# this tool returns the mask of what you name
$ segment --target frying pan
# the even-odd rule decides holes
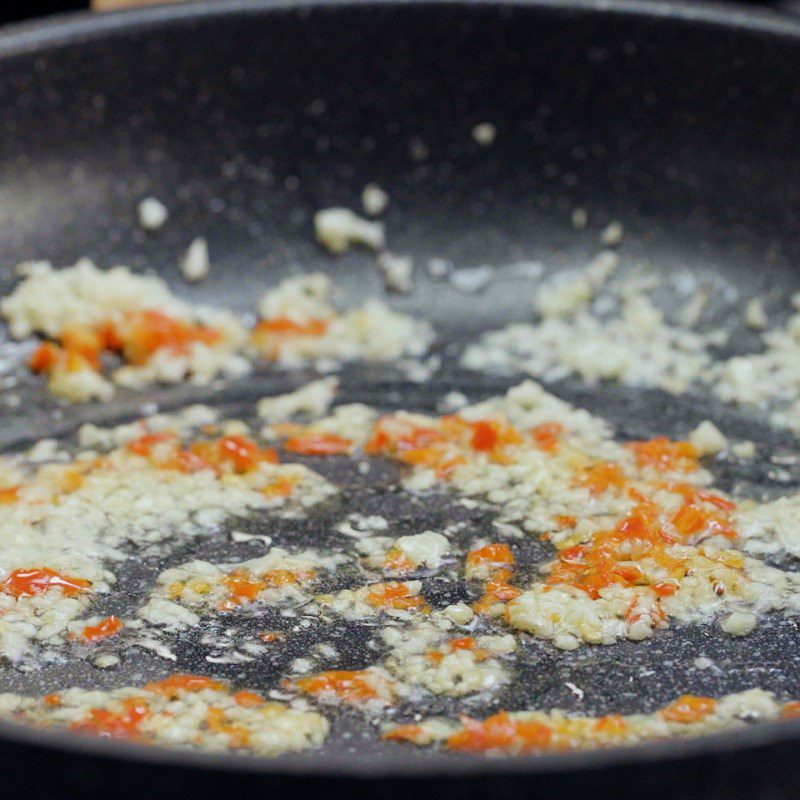
[[[464,295],[419,273],[413,295],[391,299],[392,306],[433,321],[445,365],[424,384],[411,384],[393,367],[351,366],[342,373],[341,399],[431,411],[442,394],[457,388],[474,401],[504,390],[520,378],[480,376],[455,367],[461,346],[485,330],[530,318],[533,284],[509,264],[539,260],[551,271],[583,265],[598,250],[597,231],[612,218],[625,221],[624,262],[647,259],[668,276],[688,268],[700,276],[719,276],[743,298],[765,292],[777,300],[797,289],[800,248],[800,23],[777,14],[729,6],[614,0],[528,0],[524,2],[261,2],[255,0],[157,8],[102,17],[74,16],[41,25],[10,28],[0,36],[0,259],[4,291],[12,285],[11,264],[36,256],[64,265],[87,253],[101,264],[123,263],[159,271],[184,297],[252,313],[256,296],[298,265],[330,272],[351,305],[382,290],[373,259],[358,252],[332,261],[312,243],[310,214],[327,205],[357,206],[362,186],[375,180],[392,195],[386,219],[392,249],[418,258],[445,257],[461,266],[498,265],[497,278],[481,295]],[[383,745],[363,733],[364,721],[344,714],[332,743],[320,752],[271,760],[169,751],[0,725],[4,787],[27,798],[119,798],[252,796],[363,797],[501,797],[790,798],[800,794],[800,726],[789,722],[691,741],[672,741],[609,751],[484,760]],[[650,711],[683,691],[717,695],[757,685],[786,697],[800,697],[799,632],[795,620],[776,616],[743,640],[723,639],[704,627],[668,632],[645,644],[625,643],[564,654],[533,642],[523,655],[515,682],[501,699],[504,708],[558,707],[595,713]],[[548,389],[611,420],[623,436],[682,435],[707,417],[732,436],[758,441],[760,457],[752,470],[724,460],[715,465],[719,485],[760,497],[793,488],[800,473],[790,462],[797,441],[768,427],[758,414],[689,396],[564,380]],[[46,435],[69,436],[83,421],[117,422],[137,415],[145,401],[166,409],[202,398],[236,414],[258,397],[298,386],[311,375],[260,370],[246,379],[202,389],[187,386],[121,395],[110,405],[63,408],[44,396],[36,381],[8,373],[18,405],[1,398],[0,445],[10,451]],[[413,530],[433,527],[454,512],[444,500],[418,506],[388,490],[377,496],[345,470],[334,475],[346,496],[299,525],[298,542],[324,542],[335,515],[369,504]],[[165,672],[164,664],[138,652],[109,674],[76,664],[29,673],[0,669],[1,689],[33,693],[69,685],[123,685]],[[187,242],[200,233],[208,238],[213,260],[212,278],[196,287],[183,284],[174,265]],[[156,237],[135,226],[135,202],[155,194],[173,210],[170,224]],[[254,687],[275,677],[262,665],[249,671],[221,666],[219,676]],[[354,667],[363,659],[366,634],[352,629],[341,643]],[[474,125],[486,120],[498,128],[494,145],[481,149],[469,135]],[[181,669],[209,671],[189,639],[180,650]],[[726,354],[754,349],[756,339],[739,327]],[[133,573],[122,588],[131,596],[143,590],[148,576]],[[569,213],[585,207],[591,226],[575,231]],[[712,654],[719,669],[698,671],[693,659]],[[568,680],[585,688],[583,703],[563,685]],[[711,308],[719,321],[732,310],[722,302]]]

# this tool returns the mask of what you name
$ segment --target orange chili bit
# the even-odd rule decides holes
[[[557,422],[550,422],[536,426],[531,430],[531,434],[537,447],[542,450],[549,453],[553,453],[557,451],[560,445],[560,439],[564,431],[564,424]]]
[[[701,490],[696,490],[696,495],[698,499],[714,505],[721,510],[726,512],[730,512],[736,510],[736,504],[735,502],[714,494]]]
[[[147,457],[152,455],[155,448],[161,445],[171,444],[177,448],[178,440],[177,434],[170,432],[158,432],[145,434],[133,440],[127,444],[128,451],[136,455]]]
[[[278,463],[278,456],[275,450],[268,448],[261,449],[256,442],[248,437],[239,435],[228,435],[214,441],[196,442],[189,446],[189,451],[192,455],[219,470],[226,466],[230,467],[236,473],[243,474],[256,468],[260,462],[273,463]]]
[[[631,543],[644,548],[649,551],[649,545],[659,544],[663,541],[671,543],[675,540],[669,538],[662,530],[652,509],[645,505],[638,505],[629,514],[616,524],[614,531]],[[620,537],[612,537],[616,541]]]
[[[706,515],[701,512],[695,507],[689,504],[684,504],[673,516],[671,521],[680,535],[687,537],[703,529],[708,521]]]
[[[680,569],[682,562],[667,555],[663,547],[671,541],[661,529],[656,518],[647,507],[638,506],[611,531],[597,532],[589,543],[566,548],[559,553],[558,560],[553,564],[548,580],[548,584],[567,584],[583,590],[593,599],[599,598],[602,589],[614,584],[630,586],[645,582],[642,570],[634,562],[645,557],[654,557],[660,566],[673,570]]]
[[[452,441],[461,441],[463,430],[471,430],[470,445],[473,450],[480,452],[494,453],[498,457],[497,451],[506,446],[522,444],[522,438],[516,430],[504,420],[481,420],[469,423],[456,416],[446,416],[441,419],[442,427],[446,438]]]
[[[104,347],[103,339],[97,331],[88,326],[80,324],[76,324],[63,327],[60,336],[62,347],[69,353],[78,354],[84,359],[96,370],[100,367],[99,357]]]
[[[151,715],[145,700],[133,698],[123,701],[123,702],[123,712],[117,712],[96,708],[90,709],[86,718],[80,721],[73,723],[70,727],[72,731],[110,738],[137,738],[140,734],[139,725]]]
[[[316,576],[313,570],[297,571],[285,569],[275,569],[263,573],[262,580],[267,587],[278,587],[290,584],[294,584],[311,580]]]
[[[389,741],[406,741],[415,743],[424,735],[424,731],[421,726],[414,724],[404,724],[396,727],[386,732],[382,736],[383,739]]]
[[[594,725],[595,733],[611,736],[618,736],[624,734],[628,727],[627,723],[621,715],[617,714],[612,714],[598,718]]]
[[[780,715],[781,719],[800,719],[800,701],[790,701],[785,704],[781,710]]]
[[[242,570],[233,571],[221,581],[228,589],[231,596],[220,605],[221,610],[230,610],[245,602],[253,602],[263,590],[298,583],[302,580],[310,580],[314,578],[314,571],[298,572],[285,569],[276,569],[264,573],[260,578],[254,578],[249,572]]]
[[[660,597],[668,597],[674,595],[679,587],[675,583],[665,582],[659,582],[652,586],[653,591]]]
[[[205,720],[206,726],[211,732],[225,734],[228,738],[228,746],[235,749],[248,747],[250,742],[250,734],[248,730],[242,726],[233,724],[227,721],[225,713],[223,709],[213,706],[208,709]]]
[[[176,673],[160,681],[146,684],[144,688],[148,691],[161,693],[171,697],[177,696],[179,691],[192,692],[198,692],[207,689],[217,691],[222,691],[226,688],[222,683],[208,677],[180,673]]]
[[[414,570],[416,565],[400,548],[394,547],[387,552],[381,565],[384,570],[399,572],[409,572]]]
[[[364,447],[365,453],[373,455],[396,455],[407,452],[427,449],[433,444],[443,441],[443,435],[438,429],[415,426],[407,422],[398,422],[394,417],[383,417],[377,423],[371,438]],[[397,423],[397,430],[392,426]]]
[[[574,528],[577,524],[578,521],[576,517],[572,515],[557,515],[554,519],[555,523],[561,528]]]
[[[468,553],[466,561],[467,565],[474,567],[486,565],[490,567],[505,568],[513,565],[515,561],[513,554],[509,546],[504,543],[490,543]]]
[[[409,432],[398,437],[396,441],[396,448],[400,451],[407,451],[424,449],[441,440],[442,436],[437,430],[429,428],[415,428]]]
[[[486,650],[476,647],[476,641],[472,636],[467,636],[456,639],[450,641],[446,646],[449,651],[454,653],[458,651],[468,651],[472,652],[476,661],[482,661],[488,658],[489,654]]]
[[[220,606],[220,610],[230,610],[244,603],[252,603],[266,587],[265,583],[256,579],[248,572],[236,570],[232,572],[220,581],[228,590],[229,596]]]
[[[622,468],[618,464],[609,462],[597,464],[587,469],[583,475],[578,479],[578,484],[585,487],[592,494],[601,494],[611,489],[620,490],[625,487],[626,480]]]
[[[111,320],[107,320],[95,326],[95,331],[102,343],[102,349],[112,351],[120,351],[123,347],[124,343],[120,337],[118,332],[116,323]]]
[[[712,713],[716,707],[716,701],[711,698],[685,694],[679,697],[659,712],[666,721],[686,724],[697,722]]]
[[[507,603],[519,596],[523,591],[501,580],[497,581],[493,580],[486,583],[484,594],[480,599],[473,604],[473,610],[478,613],[485,613],[499,603]]]
[[[45,567],[46,568],[18,569],[12,572],[0,585],[0,591],[16,598],[33,596],[55,588],[61,588],[65,596],[72,597],[88,589],[92,585],[89,581],[81,578],[66,576]]]
[[[100,366],[99,357],[102,347],[102,342],[94,334],[91,329],[81,327],[81,331],[76,328],[65,331],[64,347],[51,342],[44,342],[35,350],[29,359],[28,365],[32,372],[49,374],[59,370],[70,372],[77,372],[87,369],[97,371]]]
[[[736,531],[723,520],[714,514],[702,510],[693,505],[686,503],[672,516],[672,522],[678,532],[682,537],[687,538],[702,531],[706,532],[708,536],[721,535],[732,540],[736,538]]]
[[[564,549],[558,554],[559,560],[563,563],[571,566],[586,565],[586,557],[590,550],[589,545],[575,545]]]
[[[123,323],[116,328],[117,337],[123,344],[123,352],[126,359],[133,364],[145,364],[153,354],[162,349],[167,349],[175,353],[182,354],[188,352],[190,345],[196,343],[211,345],[220,340],[221,334],[218,330],[177,320],[159,311],[149,310],[128,313]]]
[[[259,461],[266,461],[277,462],[277,455],[273,449],[261,450],[255,442],[247,437],[236,435],[231,435],[219,438],[218,445],[221,460],[231,462],[236,470],[240,472],[245,472],[254,468]]]
[[[486,593],[501,602],[508,602],[519,596],[522,592],[521,590],[504,582],[489,581],[486,587]]]
[[[190,450],[179,450],[174,457],[164,466],[175,469],[186,474],[193,474],[208,469],[214,469],[214,465],[205,459]]]
[[[75,373],[83,371],[87,369],[94,370],[92,363],[79,353],[77,353],[72,351],[64,350],[65,356],[63,367],[68,373]]]
[[[289,477],[284,477],[278,479],[261,490],[263,494],[273,497],[287,497],[291,495],[297,484],[297,479]]]
[[[402,462],[409,465],[427,467],[433,468],[438,471],[443,462],[444,454],[440,445],[430,445],[432,446],[422,448],[403,450],[395,454],[395,457]]]
[[[652,515],[660,513],[660,508],[655,502],[633,487],[628,487],[626,492],[628,497],[636,502],[637,506],[642,510]]]
[[[353,444],[351,440],[332,434],[324,433],[293,437],[286,440],[282,447],[288,451],[303,455],[312,455],[321,456],[347,454],[351,451]]]
[[[612,567],[612,572],[622,578],[624,582],[630,585],[634,585],[643,582],[644,573],[638,565],[634,563],[622,563]]]
[[[371,439],[364,445],[364,452],[371,455],[378,455],[384,453],[388,447],[390,441],[388,434],[384,431],[376,429]]]
[[[84,484],[84,472],[79,465],[70,465],[62,468],[57,475],[58,487],[62,493],[67,494],[78,490]]]
[[[449,441],[468,441],[474,433],[476,426],[486,423],[493,426],[497,426],[496,430],[500,433],[500,427],[497,422],[490,420],[480,420],[474,423],[470,422],[455,414],[448,414],[440,417],[438,427],[443,437]]]
[[[484,752],[490,750],[500,750],[510,752],[529,752],[548,748],[552,742],[553,730],[546,725],[532,721],[514,721],[507,712],[502,711],[480,722],[463,716],[461,720],[463,728],[450,736],[447,741],[447,747],[452,750],[478,752]]]
[[[685,483],[666,483],[661,485],[669,491],[682,495],[685,499],[687,503],[696,503],[700,501],[712,504],[722,511],[728,513],[736,509],[736,503],[728,499]]]
[[[87,642],[97,642],[112,637],[122,629],[123,623],[118,617],[111,615],[93,626],[86,626],[83,630],[81,635],[83,640]]]
[[[0,505],[7,505],[16,502],[19,498],[19,490],[21,489],[21,485],[15,485],[6,487],[0,488]]]
[[[628,606],[625,613],[625,618],[628,623],[634,623],[640,620],[645,613],[645,609],[641,608],[638,598],[634,598]],[[659,605],[655,605],[646,609],[646,613],[648,613],[654,626],[660,626],[666,622],[666,615]]]
[[[299,690],[307,694],[318,695],[330,692],[335,694],[343,701],[350,704],[357,704],[379,698],[379,679],[374,675],[365,671],[351,671],[339,670],[323,672],[313,676],[297,680],[295,684]]]
[[[713,516],[710,516],[707,525],[709,536],[720,535],[732,540],[736,539],[738,535],[737,531],[732,527],[717,517]]]
[[[285,638],[285,636],[282,632],[274,631],[266,631],[258,634],[259,640],[264,643],[273,643],[281,640]]]
[[[681,470],[687,472],[696,471],[699,467],[697,450],[691,443],[679,441],[672,441],[665,437],[658,437],[650,440],[629,442],[626,446],[633,452],[639,467],[652,467],[659,471]]]
[[[57,707],[61,705],[62,701],[58,693],[52,693],[44,696],[43,700],[46,705],[53,707]]]
[[[494,450],[498,444],[499,440],[498,425],[492,421],[478,421],[473,424],[473,432],[471,440],[471,446],[473,450],[487,452]]]
[[[28,364],[29,369],[35,373],[48,373],[55,369],[56,365],[62,360],[63,352],[59,346],[50,342],[45,342],[38,346],[29,359]]]
[[[407,585],[401,582],[388,582],[386,583],[372,585],[366,597],[366,602],[373,607],[382,608],[388,607],[401,610],[425,609],[426,604],[424,598],[417,595],[412,595]]]
[[[244,707],[256,707],[261,705],[265,702],[262,696],[258,693],[246,690],[242,690],[234,694],[233,698],[237,705]]]
[[[254,334],[267,333],[288,336],[312,336],[316,337],[324,335],[328,329],[329,323],[328,319],[313,318],[303,323],[299,323],[287,317],[278,317],[259,321],[253,329]]]

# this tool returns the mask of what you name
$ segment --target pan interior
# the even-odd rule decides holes
[[[13,284],[11,265],[34,256],[65,265],[86,254],[102,265],[124,263],[164,275],[186,299],[253,312],[253,298],[296,269],[329,271],[352,305],[383,290],[373,257],[357,252],[333,260],[314,245],[309,218],[318,207],[357,206],[363,185],[376,181],[392,195],[386,219],[392,249],[425,260],[445,257],[461,267],[495,265],[498,275],[484,293],[468,296],[419,272],[414,293],[389,300],[394,308],[429,319],[439,332],[443,368],[420,385],[391,367],[350,366],[343,371],[339,401],[434,412],[438,399],[456,388],[473,401],[506,391],[520,376],[484,377],[455,367],[460,349],[483,331],[530,318],[536,283],[518,273],[519,262],[540,262],[551,272],[585,265],[598,250],[598,231],[611,220],[624,220],[627,234],[619,252],[625,264],[645,260],[667,276],[688,270],[745,298],[763,292],[779,297],[800,288],[793,265],[798,256],[797,194],[800,170],[787,108],[797,108],[800,66],[797,41],[702,23],[554,8],[422,5],[235,12],[139,26],[5,57],[0,62],[1,259],[5,291]],[[758,685],[783,697],[800,697],[799,633],[795,619],[775,615],[744,640],[723,637],[708,627],[677,627],[644,644],[629,642],[564,653],[531,639],[520,650],[515,681],[475,715],[495,709],[559,708],[597,714],[651,711],[684,692],[717,696]],[[722,458],[712,466],[721,488],[758,496],[784,492],[800,479],[795,439],[771,428],[763,417],[692,394],[681,395],[564,380],[547,389],[609,420],[625,438],[683,437],[703,419],[711,419],[732,437],[757,441],[763,456],[752,469]],[[299,385],[312,375],[261,370],[249,378],[200,390],[189,386],[125,395],[104,406],[58,407],[34,381],[10,372],[17,402],[2,411],[0,440],[8,451],[50,435],[68,438],[82,422],[118,422],[135,417],[146,402],[167,409],[203,399],[235,416],[251,414],[254,399]],[[377,488],[336,459],[314,466],[348,492],[273,535],[299,545],[325,545],[331,536],[331,521],[353,512],[382,514],[396,522],[398,533],[440,528],[446,521],[463,520],[465,542],[485,532],[491,513],[466,510],[446,494],[424,503],[394,488],[397,477],[388,467]],[[70,685],[105,687],[135,685],[166,672],[157,655],[136,651],[110,672],[76,660],[31,673],[2,668],[2,690],[39,694]],[[309,652],[322,633],[312,623],[272,660],[215,667],[216,674],[238,685],[271,688],[291,660]],[[396,746],[382,743],[362,715],[342,712],[325,748],[391,757]],[[207,236],[214,260],[211,279],[195,287],[180,282],[176,257],[195,235]],[[374,661],[369,642],[375,631],[355,624],[332,632],[346,669]],[[194,557],[235,560],[258,554],[258,544],[203,540],[169,557],[175,563]],[[135,202],[148,194],[161,197],[174,214],[159,236],[147,235],[135,225]],[[127,598],[142,597],[163,563],[139,562],[124,574],[120,588]],[[188,635],[176,651],[180,671],[208,673],[208,646]],[[721,302],[715,313],[732,327],[731,353],[754,348],[735,304]],[[497,138],[490,148],[478,147],[469,132],[484,120],[497,126]],[[453,714],[457,706],[441,697],[420,713]],[[574,207],[585,208],[592,224],[578,232],[570,221]],[[542,558],[542,545],[531,540],[524,547],[530,564]],[[717,668],[699,669],[695,659],[711,655]]]

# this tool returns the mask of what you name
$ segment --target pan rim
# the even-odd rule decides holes
[[[495,760],[442,752],[426,753],[424,759],[410,749],[398,748],[389,760],[378,754],[320,754],[315,751],[269,759],[231,753],[221,754],[78,736],[66,732],[38,729],[0,720],[0,745],[26,745],[50,754],[77,755],[158,767],[175,767],[301,778],[345,778],[360,780],[394,777],[403,779],[518,776],[567,773],[666,763],[688,759],[732,755],[744,751],[800,744],[800,720],[768,723],[743,730],[596,750],[516,756]],[[65,46],[86,43],[118,34],[145,33],[154,27],[242,15],[259,15],[331,8],[407,6],[516,7],[541,11],[615,15],[686,22],[800,40],[800,20],[766,9],[707,0],[679,6],[660,0],[201,0],[190,4],[170,4],[103,13],[79,12],[61,14],[36,23],[24,22],[0,27],[0,62],[19,56],[43,53]]]
[[[198,0],[190,4],[172,0],[166,3],[99,13],[87,11],[60,13],[39,21],[29,21],[0,25],[0,59],[41,51],[63,45],[81,43],[117,33],[141,32],[163,24],[199,21],[238,15],[257,15],[315,9],[394,6],[515,7],[560,12],[607,14],[706,24],[712,26],[800,38],[800,19],[765,8],[746,5],[743,0],[695,0],[690,4],[674,4],[666,0]]]

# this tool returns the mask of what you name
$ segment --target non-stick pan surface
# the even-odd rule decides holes
[[[444,367],[425,384],[411,384],[393,367],[350,367],[342,375],[341,399],[428,411],[453,388],[476,400],[504,390],[519,378],[485,378],[453,367],[463,343],[485,330],[530,317],[532,284],[506,264],[540,260],[551,270],[583,265],[597,250],[597,228],[613,218],[626,222],[623,261],[647,260],[667,274],[683,268],[721,277],[745,297],[765,291],[776,297],[800,288],[796,267],[800,250],[800,26],[789,20],[728,7],[566,1],[522,3],[213,3],[96,18],[78,17],[38,28],[18,28],[0,37],[0,260],[5,290],[12,284],[10,265],[35,256],[66,265],[80,256],[158,270],[187,298],[252,312],[257,294],[299,265],[330,272],[352,303],[382,291],[372,258],[357,252],[333,261],[312,242],[310,215],[328,204],[356,206],[364,184],[375,180],[392,194],[386,220],[393,249],[419,258],[445,257],[460,266],[499,265],[499,277],[480,296],[465,295],[420,275],[413,295],[392,300],[392,306],[430,319],[439,332]],[[6,781],[30,797],[202,797],[234,792],[293,792],[326,797],[526,793],[553,796],[742,797],[797,797],[800,736],[790,724],[694,742],[667,743],[634,750],[497,761],[458,759],[379,743],[358,716],[344,714],[327,749],[309,756],[262,761],[166,752],[4,729],[0,741]],[[724,639],[705,628],[673,630],[650,641],[561,653],[534,642],[525,648],[514,683],[498,701],[505,708],[558,707],[592,712],[652,710],[683,691],[717,695],[757,685],[786,697],[800,697],[800,633],[795,620],[775,616],[745,640]],[[721,462],[714,467],[721,486],[756,495],[783,491],[800,481],[800,469],[789,464],[798,444],[755,415],[691,396],[563,382],[547,388],[611,420],[623,436],[682,435],[708,417],[733,435],[761,443],[757,469]],[[70,435],[83,421],[129,420],[148,401],[167,409],[199,398],[238,412],[257,397],[299,385],[309,374],[261,371],[251,378],[202,390],[187,387],[124,396],[105,406],[58,407],[26,378],[0,416],[0,440],[7,450],[47,435]],[[344,499],[301,522],[297,542],[324,542],[330,520],[354,509],[377,510],[412,530],[423,530],[463,512],[446,502],[419,504],[393,491],[376,492],[339,465],[327,472],[347,489]],[[70,685],[124,685],[164,673],[164,663],[140,653],[109,674],[81,665],[29,673],[0,669],[0,689],[39,692]],[[211,279],[195,288],[182,284],[174,265],[181,250],[200,233],[208,238],[214,263]],[[174,211],[170,225],[155,238],[135,226],[135,203],[153,193]],[[221,676],[252,686],[269,683],[304,646],[300,641],[271,668],[220,668]],[[354,628],[340,642],[352,666],[363,666],[367,633]],[[208,671],[197,647],[188,639],[179,652],[181,670]],[[493,147],[479,148],[469,131],[485,120],[498,128]],[[129,600],[144,592],[152,575],[133,571],[122,586]],[[753,349],[756,340],[741,327],[732,336],[731,352]],[[594,226],[576,232],[569,219],[574,207],[585,207]],[[697,670],[694,659],[713,654],[718,670]],[[468,530],[479,532],[488,519],[476,515]],[[208,542],[191,554],[219,555]],[[566,680],[585,689],[581,705]]]

